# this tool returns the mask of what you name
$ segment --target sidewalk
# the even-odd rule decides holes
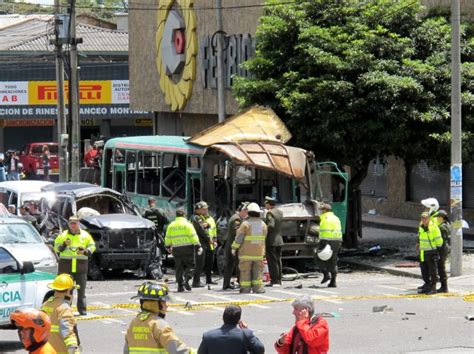
[[[341,263],[345,263],[360,268],[370,269],[384,271],[396,275],[421,278],[416,249],[416,244],[418,240],[417,233],[418,222],[414,220],[397,219],[379,215],[363,215],[363,237],[359,241],[359,246],[357,250],[342,250],[339,258]],[[474,292],[474,253],[463,253],[463,264],[462,275],[454,278],[458,284],[460,282],[467,286],[471,286]],[[472,227],[469,229],[464,229],[464,236],[465,243],[474,246],[474,231]],[[450,261],[448,258],[447,265],[448,274],[450,272]]]

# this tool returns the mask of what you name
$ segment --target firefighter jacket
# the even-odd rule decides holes
[[[47,342],[39,348],[28,353],[33,354],[55,354],[57,353],[55,349],[53,348],[49,342]]]
[[[193,226],[186,218],[182,217],[176,217],[175,221],[171,222],[168,227],[166,231],[165,242],[165,246],[175,248],[186,247],[193,246],[191,247],[200,246],[199,239]]]
[[[266,216],[265,221],[268,227],[268,233],[266,241],[266,247],[274,247],[283,246],[284,242],[283,241],[281,230],[281,226],[283,221],[283,213],[280,209],[276,208],[272,208],[267,212]]]
[[[321,317],[316,315],[309,319],[303,319],[295,322],[295,326],[287,333],[286,340],[281,346],[277,341],[274,346],[277,353],[280,354],[292,354],[296,353],[319,354],[327,353],[329,350],[329,330],[327,321]]]
[[[426,228],[422,225],[419,226],[419,238],[420,260],[422,262],[424,262],[424,252],[435,251],[439,248],[441,248],[443,244],[443,241],[439,227],[433,222],[431,220]]]
[[[57,293],[48,299],[42,306],[41,310],[45,312],[50,317],[51,323],[51,332],[48,341],[54,348],[58,354],[79,353],[78,346],[79,348],[79,340],[77,334],[77,327],[73,312],[69,302],[63,295]]]
[[[60,269],[61,267],[61,263],[70,262],[70,269],[63,271],[69,273],[81,272],[78,269],[78,265],[84,265],[83,269],[87,270],[88,256],[90,256],[96,249],[94,241],[91,235],[86,230],[80,230],[80,233],[76,234],[72,234],[70,230],[66,230],[56,238],[54,244],[54,250],[59,253],[60,263]],[[82,255],[78,248],[83,248],[85,251]],[[70,245],[65,245],[65,240],[70,240]]]
[[[342,232],[340,220],[333,212],[329,211],[320,215],[320,225],[319,236],[320,240],[342,240]]]
[[[203,248],[209,248],[214,251],[214,243],[217,239],[217,226],[215,221],[213,217],[209,215],[201,215],[195,214],[192,218],[192,223],[196,231],[200,241]]]
[[[143,311],[132,321],[127,331],[125,338],[124,354],[141,354],[156,353],[163,354],[167,353],[174,354],[191,354],[192,350],[185,345],[176,335],[166,321],[155,314],[147,311]]]
[[[236,237],[232,245],[232,249],[239,249],[239,260],[248,261],[259,261],[263,260],[265,253],[265,241],[267,234],[267,226],[259,217],[250,217],[245,221],[243,222],[237,231]]]

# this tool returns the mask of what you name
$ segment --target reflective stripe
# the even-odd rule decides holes
[[[254,240],[257,241],[265,241],[265,236],[263,235],[254,235],[252,236],[245,236],[245,240],[254,241]]]
[[[252,280],[251,284],[254,285],[262,285],[263,283],[264,282],[260,279],[261,280]]]
[[[59,326],[57,325],[51,325],[51,331],[49,332],[54,333],[59,333]]]
[[[138,347],[129,347],[129,354],[138,353],[142,354],[145,353],[168,353],[167,349],[163,348],[156,348]]]
[[[240,284],[241,287],[250,287],[252,283],[250,282],[252,281],[241,281]]]
[[[239,258],[242,260],[250,260],[254,261],[263,260],[264,256],[263,255],[261,256],[255,256],[245,255],[241,255]]]
[[[64,342],[67,347],[72,346],[77,346],[78,344],[75,338],[73,337],[69,338],[64,339]]]

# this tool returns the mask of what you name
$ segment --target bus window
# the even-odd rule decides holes
[[[124,155],[125,151],[122,149],[115,149],[114,156],[114,163],[124,163],[125,156]]]
[[[126,161],[125,159],[127,170],[126,168],[127,178],[127,184],[126,186],[127,192],[135,193],[136,170],[137,169],[136,162],[137,153],[134,151],[127,150],[126,155]]]
[[[113,189],[121,193],[125,192],[123,190],[123,171],[119,170],[116,170],[114,174],[114,180]]]
[[[200,170],[201,168],[201,158],[199,157],[193,156],[189,156],[188,161],[188,171],[193,170]]]
[[[181,199],[185,199],[185,195],[186,179],[185,175],[186,169],[186,155],[164,153],[163,156],[163,166],[162,173],[163,171],[162,188],[162,196],[167,197],[171,200],[175,198]]]
[[[158,152],[139,151],[138,156],[138,169],[137,192],[139,194],[143,194],[150,195],[159,196],[160,192],[160,156]]]
[[[113,174],[112,167],[112,150],[108,149],[104,151],[105,155],[104,161],[101,172],[103,177],[103,181],[102,182],[104,187],[112,188],[112,178]]]

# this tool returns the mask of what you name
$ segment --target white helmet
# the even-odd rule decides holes
[[[439,203],[437,199],[435,198],[428,198],[423,200],[422,199],[421,203],[423,206],[429,209],[429,213],[431,214],[439,209]]]
[[[330,245],[328,243],[325,247],[317,252],[317,256],[323,261],[327,261],[332,257],[333,251]]]
[[[81,219],[91,216],[96,216],[101,214],[96,210],[88,207],[81,207],[77,212],[77,216],[80,220]]]
[[[251,202],[253,203],[248,204],[246,208],[247,211],[250,212],[255,212],[260,213],[260,208],[257,203]]]

